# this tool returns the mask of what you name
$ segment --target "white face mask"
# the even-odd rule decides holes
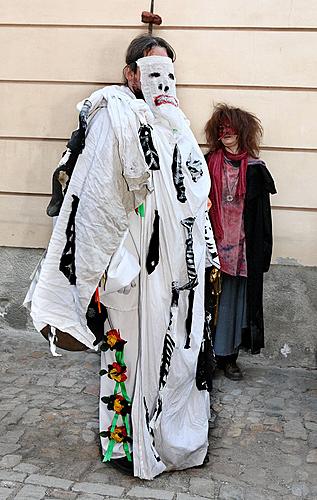
[[[147,56],[138,60],[137,63],[140,69],[140,73],[141,89],[146,102],[157,119],[163,118],[168,121],[171,128],[178,131],[182,130],[185,124],[184,118],[179,108],[178,101],[176,94],[176,83],[173,62],[169,57],[159,56]]]

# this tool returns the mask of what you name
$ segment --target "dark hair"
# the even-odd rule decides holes
[[[136,71],[136,61],[141,58],[147,55],[150,50],[154,47],[162,47],[166,49],[168,57],[174,62],[176,58],[176,54],[174,50],[169,43],[162,38],[148,34],[141,34],[132,40],[127,50],[125,60],[127,65],[134,71]]]
[[[224,147],[219,137],[219,128],[220,124],[227,121],[237,131],[238,139],[239,151],[246,151],[251,156],[255,158],[259,157],[260,142],[263,135],[263,129],[260,121],[255,115],[240,108],[236,108],[232,106],[223,103],[219,103],[215,107],[211,117],[205,127],[205,133],[210,152],[213,152]]]

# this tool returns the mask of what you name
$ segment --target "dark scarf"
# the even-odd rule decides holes
[[[239,171],[239,178],[236,191],[236,196],[243,197],[246,192],[246,172],[248,164],[248,155],[246,151],[239,154],[233,154],[226,151],[224,155],[224,150],[220,149],[209,155],[208,164],[209,172],[211,177],[212,185],[210,197],[212,204],[210,212],[214,233],[216,241],[221,241],[223,237],[222,219],[221,215],[222,207],[222,175],[224,163],[224,156],[230,160],[241,160],[241,163]]]

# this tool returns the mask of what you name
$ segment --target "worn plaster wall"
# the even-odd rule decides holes
[[[205,147],[203,128],[215,102],[224,101],[244,107],[256,113],[262,119],[265,130],[262,153],[276,179],[278,195],[273,198],[273,211],[275,240],[274,259],[277,263],[295,263],[317,266],[317,202],[316,135],[317,95],[316,78],[317,56],[317,4],[315,0],[228,0],[224,2],[213,0],[176,0],[172,1],[154,0],[155,9],[163,18],[163,25],[153,31],[171,42],[177,52],[178,91],[182,107],[192,122],[193,129],[201,145]],[[51,175],[69,136],[77,124],[76,103],[100,86],[120,82],[125,49],[132,38],[146,30],[140,21],[141,10],[149,10],[151,0],[92,0],[88,3],[84,0],[0,0],[0,96],[1,100],[0,153],[2,172],[0,179],[0,245],[19,247],[46,247],[52,225],[44,213],[51,187]]]

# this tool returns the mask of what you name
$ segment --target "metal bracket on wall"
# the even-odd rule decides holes
[[[162,23],[162,19],[159,15],[155,14],[154,13],[154,0],[151,0],[150,7],[150,11],[143,11],[142,14],[141,18],[142,22],[148,24],[148,33],[152,35],[153,29],[153,25],[159,25]]]

